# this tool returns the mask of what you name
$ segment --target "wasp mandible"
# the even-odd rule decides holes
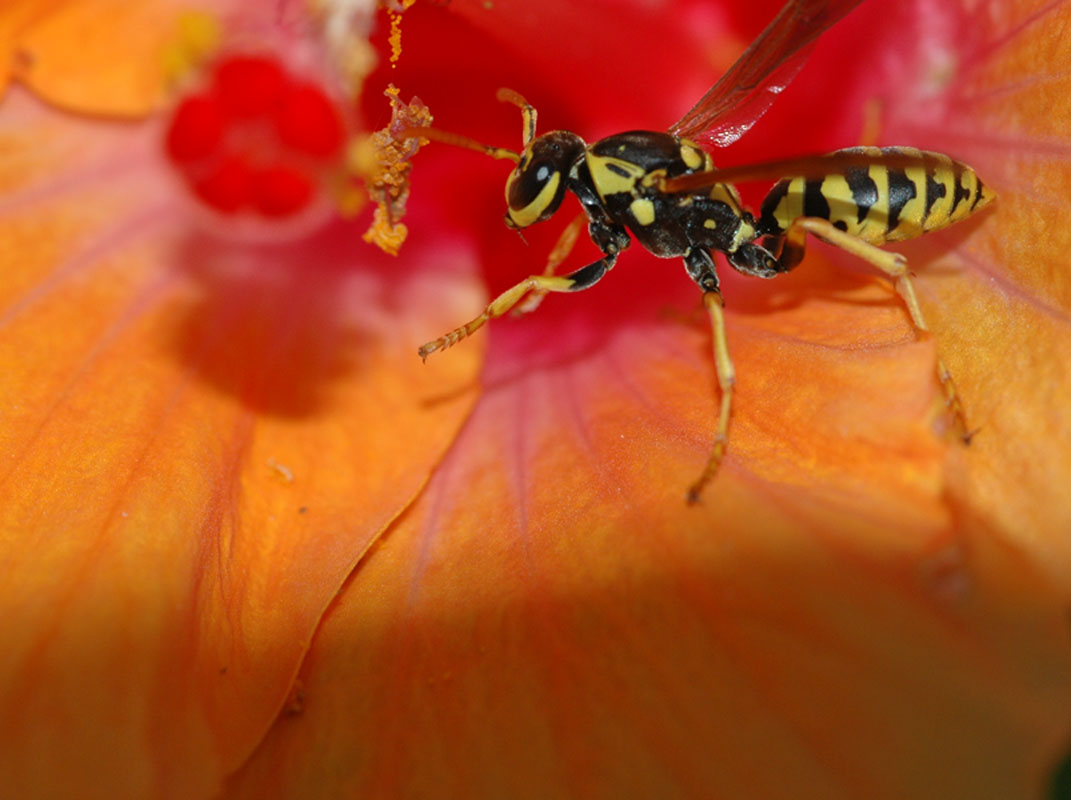
[[[905,147],[855,147],[828,154],[718,170],[696,139],[722,147],[736,140],[765,112],[781,89],[796,75],[819,36],[863,0],[790,0],[761,34],[704,97],[666,132],[632,131],[610,136],[589,145],[577,134],[565,130],[536,135],[537,111],[515,91],[499,89],[498,98],[521,108],[524,146],[520,153],[433,128],[412,128],[402,133],[476,150],[516,163],[506,182],[506,225],[518,230],[548,219],[558,210],[567,192],[574,192],[583,207],[590,237],[604,256],[566,275],[532,275],[495,298],[478,317],[419,348],[421,358],[452,345],[524,301],[528,311],[548,292],[576,292],[593,286],[609,271],[634,238],[656,257],[682,257],[687,273],[700,288],[713,331],[713,350],[721,398],[712,451],[702,474],[688,490],[687,501],[693,504],[716,473],[727,446],[735,372],[728,349],[718,275],[712,253],[721,252],[732,267],[746,274],[767,279],[794,269],[803,259],[807,233],[861,258],[892,279],[919,333],[928,329],[902,255],[880,249],[882,244],[910,239],[960,221],[990,203],[995,197],[971,168],[944,155]],[[947,405],[965,442],[970,440],[963,410],[948,370],[939,358],[936,369]],[[775,180],[757,216],[743,206],[732,181]],[[577,229],[568,226],[550,262],[560,261]]]

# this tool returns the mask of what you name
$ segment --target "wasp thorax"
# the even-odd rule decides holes
[[[559,207],[566,191],[569,171],[573,163],[583,152],[586,146],[583,140],[575,134],[564,131],[554,131],[534,139],[525,149],[517,166],[507,180],[505,195],[508,206],[505,223],[512,228],[522,228],[549,218]]]

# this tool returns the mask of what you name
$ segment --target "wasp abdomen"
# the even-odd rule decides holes
[[[858,147],[838,151],[830,157],[844,156],[851,165],[819,177],[793,177],[782,179],[771,190],[763,203],[761,229],[772,234],[783,232],[799,217],[817,217],[829,220],[837,227],[873,245],[913,238],[958,222],[991,202],[996,195],[982,183],[973,169],[942,154],[903,147]],[[860,156],[875,158],[875,163],[868,165],[858,163]]]

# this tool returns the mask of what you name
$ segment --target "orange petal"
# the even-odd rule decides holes
[[[758,310],[759,299],[730,316],[730,337],[739,368],[739,401],[730,459],[698,509],[684,506],[683,495],[710,445],[713,376],[706,333],[671,323],[624,328],[594,350],[578,344],[567,317],[557,332],[562,358],[489,373],[487,391],[424,494],[363,564],[327,616],[302,670],[305,704],[300,719],[281,721],[230,787],[233,796],[505,797],[520,796],[928,797],[1021,796],[1037,779],[1036,754],[1064,725],[1055,708],[1068,697],[1049,665],[1071,666],[1060,632],[1064,619],[1032,594],[1030,570],[1013,563],[1004,585],[968,592],[942,499],[942,448],[932,434],[932,346],[912,343],[903,311],[875,285],[830,279],[836,298],[806,290],[800,304]],[[642,276],[619,271],[611,278],[625,296],[642,297]],[[503,363],[513,335],[503,322],[495,331],[491,365]],[[1012,625],[991,614],[1010,601],[1023,613]],[[561,301],[595,302],[594,293]]]
[[[301,719],[281,721],[231,785],[233,796],[420,796],[1038,797],[1057,746],[1066,747],[1070,665],[1063,589],[1046,580],[1029,526],[1057,520],[1055,484],[1068,476],[1058,455],[1041,456],[1061,471],[1051,479],[1029,472],[1027,490],[1040,489],[1049,509],[1028,509],[1029,491],[1015,498],[1013,508],[1032,517],[994,521],[1022,534],[1022,551],[987,533],[978,498],[944,480],[962,457],[1003,483],[994,505],[1017,485],[990,452],[943,447],[934,433],[933,341],[916,342],[899,306],[875,284],[824,275],[812,252],[806,271],[755,290],[728,280],[729,338],[739,374],[729,456],[702,509],[686,509],[681,497],[709,448],[714,380],[705,335],[680,326],[624,325],[608,317],[651,320],[656,265],[630,254],[603,287],[560,303],[597,303],[608,329],[593,333],[580,312],[492,326],[485,394],[426,491],[362,565],[327,617],[302,671],[306,702]],[[996,389],[1005,415],[1022,389],[992,367],[1009,353],[1007,334],[992,323],[1014,318],[963,312],[963,325],[949,325],[949,316],[972,307],[932,302],[949,279],[965,292],[978,286],[935,270],[938,252],[963,260],[988,234],[993,214],[908,249],[928,296],[927,311],[972,412],[972,390]],[[955,146],[956,121],[975,134],[982,122],[941,118],[926,137],[903,136],[915,98],[887,108],[889,140],[952,151],[990,176],[991,163]],[[1012,265],[997,263],[988,281],[1000,281],[1028,255],[1038,233],[1015,228],[999,241]],[[1031,378],[1057,370],[1062,351],[1046,338],[1014,361]],[[1049,415],[1050,442],[1018,417],[1010,423],[1051,452],[1068,439]],[[950,4],[912,3],[900,7],[925,25]],[[1055,537],[1041,544],[1060,558],[1059,571],[1069,563]],[[1035,83],[1028,73],[1009,85],[1029,92]],[[1041,160],[1030,189],[1046,189]],[[932,35],[908,39],[929,53]],[[1032,322],[1015,330],[1053,334]],[[973,18],[951,29],[971,33]]]
[[[0,12],[0,94],[10,73],[46,100],[68,111],[117,116],[141,116],[160,106],[166,87],[165,49],[177,35],[177,21],[183,6],[169,0],[140,0],[132,3],[119,0],[18,0]]]
[[[471,387],[482,353],[478,342],[426,368],[415,355],[417,343],[481,301],[480,289],[457,275],[447,292],[439,280],[361,245],[358,229],[335,228],[301,242],[235,245],[191,232],[191,211],[168,185],[153,128],[82,122],[50,112],[15,90],[0,115],[5,164],[0,230],[0,353],[3,423],[0,427],[0,554],[5,638],[0,687],[0,745],[5,753],[4,786],[12,796],[83,796],[88,789],[112,797],[206,795],[249,753],[281,707],[322,612],[365,550],[417,492],[473,403]],[[419,255],[447,275],[470,260],[464,251],[442,247]]]
[[[894,105],[889,109],[888,136],[946,150],[972,164],[999,195],[995,207],[980,219],[912,249],[923,303],[965,401],[969,419],[979,432],[953,473],[953,499],[965,525],[986,535],[995,533],[1030,555],[1040,567],[1050,572],[1066,603],[1071,600],[1071,549],[1066,534],[1071,528],[1071,419],[1066,410],[1071,394],[1071,281],[1071,229],[1065,218],[1071,187],[1071,77],[1063,67],[1071,61],[1071,44],[1061,32],[1071,23],[1071,8],[1062,3],[1030,2],[982,16],[970,13],[970,45],[960,57],[962,64],[948,78],[946,94],[921,121],[912,122],[911,109]],[[953,11],[952,24],[960,24],[969,12]]]
[[[19,2],[10,2],[0,9],[0,98],[4,94],[11,80],[11,73],[18,47],[18,41],[26,27],[41,13],[41,9],[47,8],[48,0],[23,0]]]

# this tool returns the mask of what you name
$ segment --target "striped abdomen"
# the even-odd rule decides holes
[[[782,179],[771,190],[762,205],[761,230],[770,233],[783,232],[798,217],[818,217],[830,220],[837,227],[874,245],[913,238],[960,221],[992,201],[996,195],[983,184],[971,168],[944,155],[905,147],[858,147],[838,151],[829,158],[834,162],[839,155],[850,165],[822,177],[808,178],[799,177]],[[860,156],[886,159],[887,164],[858,165]]]

